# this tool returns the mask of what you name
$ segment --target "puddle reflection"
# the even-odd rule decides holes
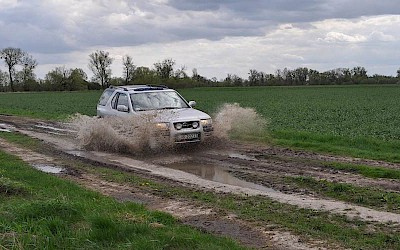
[[[188,162],[182,163],[176,163],[165,165],[166,167],[186,172],[200,177],[204,179],[214,181],[220,183],[227,184],[235,186],[247,188],[254,189],[267,192],[275,192],[275,190],[253,183],[245,181],[233,176],[228,170],[222,167],[217,166],[209,164],[202,164],[200,165],[196,163]]]
[[[43,164],[33,164],[32,166],[37,169],[43,172],[47,173],[58,174],[62,172],[63,170],[63,168],[49,165]]]

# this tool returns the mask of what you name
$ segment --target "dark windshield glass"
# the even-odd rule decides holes
[[[186,102],[174,91],[162,91],[158,92],[150,92],[134,93],[130,95],[133,108],[136,111],[152,110],[159,109],[172,109],[189,108]]]

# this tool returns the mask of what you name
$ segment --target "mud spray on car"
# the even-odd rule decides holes
[[[77,132],[76,137],[77,143],[84,149],[90,150],[134,154],[142,154],[149,151],[155,150],[173,148],[170,142],[161,140],[154,141],[153,134],[159,132],[153,121],[156,115],[148,115],[137,117],[107,117],[103,118],[91,117],[84,115],[77,114],[70,118],[70,122]],[[264,135],[267,124],[267,120],[260,115],[252,108],[244,108],[236,103],[222,105],[213,116],[213,120],[214,132],[209,143],[205,143],[201,145],[207,148],[217,146],[214,142],[228,140],[231,135],[242,137],[258,137]]]

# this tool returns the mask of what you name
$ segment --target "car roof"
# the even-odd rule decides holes
[[[117,89],[132,92],[151,91],[158,90],[166,90],[170,89],[166,86],[164,85],[127,85],[123,86],[111,86],[108,88],[113,89]]]

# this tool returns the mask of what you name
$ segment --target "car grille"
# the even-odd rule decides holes
[[[180,123],[181,125],[182,123],[182,129],[194,128],[193,127],[193,123],[196,122],[198,123],[198,121],[190,121],[186,122],[180,122],[174,123],[174,126],[176,129],[176,125]]]

